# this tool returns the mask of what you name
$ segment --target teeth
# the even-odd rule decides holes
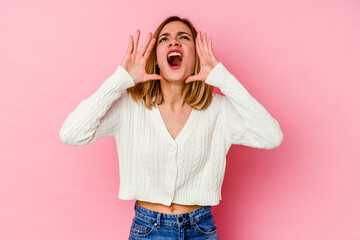
[[[182,55],[178,52],[171,52],[168,56],[168,60],[169,60],[171,56],[180,56],[181,61],[182,59]]]

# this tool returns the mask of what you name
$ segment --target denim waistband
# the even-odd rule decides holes
[[[135,209],[135,216],[143,219],[153,223],[159,227],[163,224],[173,226],[179,226],[189,224],[193,225],[200,220],[212,214],[212,206],[203,206],[199,208],[189,212],[180,214],[167,214],[155,211],[145,208],[141,206],[135,201],[134,211]]]

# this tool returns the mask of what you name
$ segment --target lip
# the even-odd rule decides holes
[[[179,52],[181,55],[183,59],[183,54],[180,50],[176,49],[172,49],[167,53],[166,57],[168,57],[168,55],[172,52]]]

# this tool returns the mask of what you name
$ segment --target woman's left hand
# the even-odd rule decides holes
[[[197,35],[196,42],[196,47],[197,51],[200,61],[200,72],[196,75],[189,76],[185,81],[185,83],[188,83],[194,81],[205,81],[207,77],[211,71],[218,63],[219,62],[215,56],[212,47],[212,42],[211,38],[207,39],[206,32],[203,36],[200,30]]]

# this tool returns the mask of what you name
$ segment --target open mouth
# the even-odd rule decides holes
[[[168,56],[167,60],[170,68],[174,70],[179,69],[181,65],[182,61],[182,57],[180,53],[176,52],[171,52]]]

